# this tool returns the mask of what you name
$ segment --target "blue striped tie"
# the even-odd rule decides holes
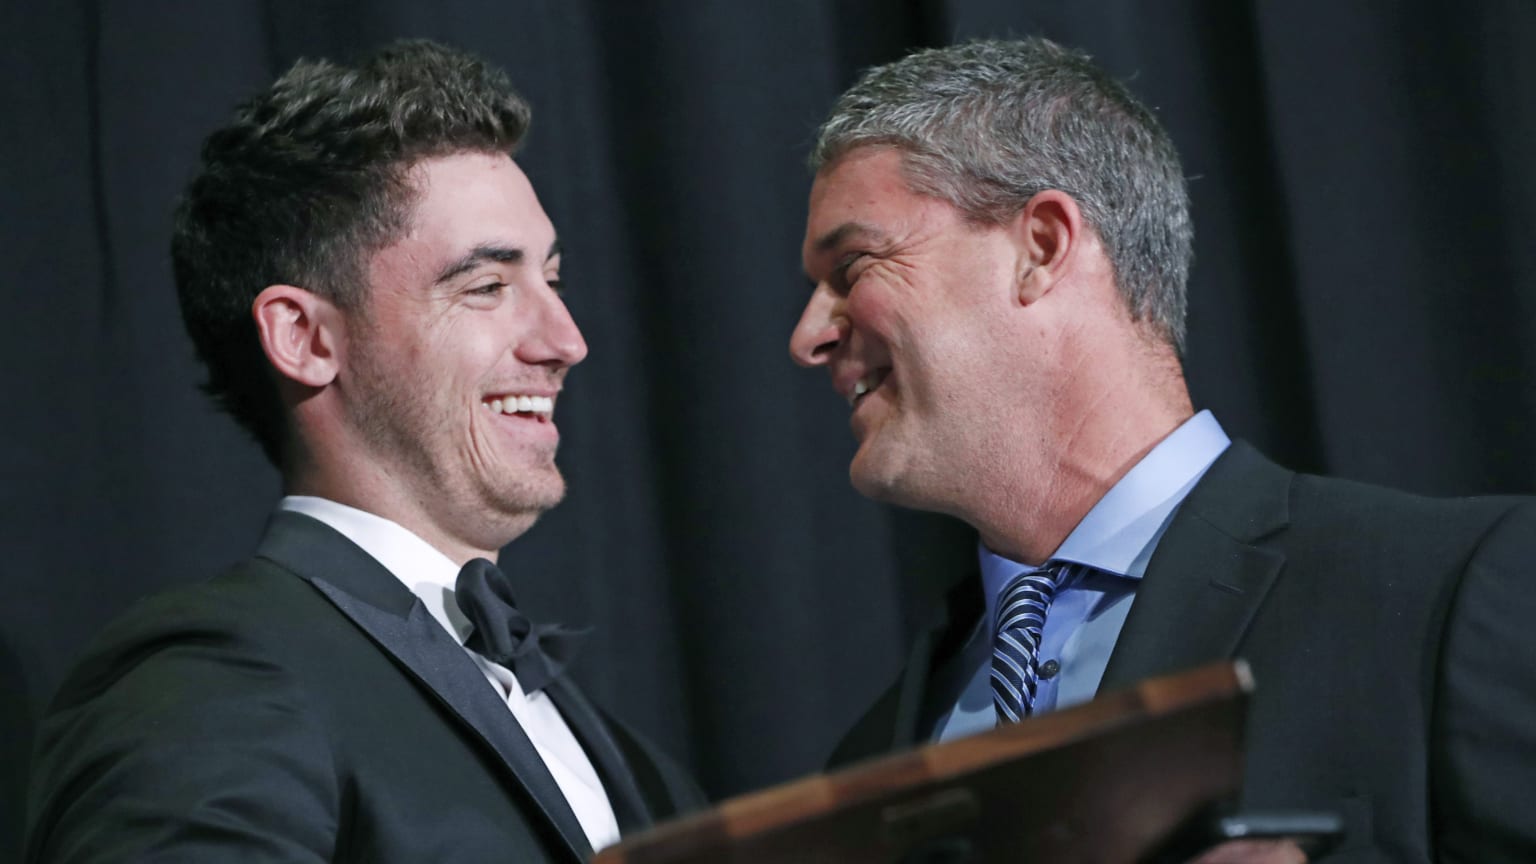
[[[994,703],[999,723],[1016,722],[1031,714],[1037,688],[1039,651],[1043,626],[1055,593],[1090,568],[1084,565],[1055,562],[1041,568],[1023,573],[1010,582],[999,597],[991,674]]]

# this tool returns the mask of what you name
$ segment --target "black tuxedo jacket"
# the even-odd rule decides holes
[[[1348,837],[1329,862],[1536,862],[1536,501],[1512,498],[1440,500],[1286,471],[1237,441],[1210,469],[1177,511],[1152,558],[1100,686],[1106,691],[1222,658],[1243,657],[1251,664],[1257,684],[1249,715],[1244,804],[1251,808],[1335,809],[1345,817]],[[837,764],[921,743],[931,731],[923,696],[931,672],[953,656],[981,615],[980,579],[970,578],[951,595],[946,624],[919,637],[901,677],[842,741],[832,759]]]
[[[211,581],[139,603],[103,633],[68,677],[41,728],[29,803],[28,860],[54,862],[354,861],[359,862],[578,862],[592,855],[581,827],[531,743],[476,665],[400,581],[343,536],[305,515],[276,513],[254,558]],[[594,707],[567,678],[547,690],[598,770],[623,832],[704,804],[689,779],[624,727]]]

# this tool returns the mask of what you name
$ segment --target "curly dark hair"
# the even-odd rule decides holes
[[[406,174],[420,160],[462,152],[513,153],[527,130],[531,111],[503,74],[475,57],[425,40],[389,44],[351,68],[326,61],[299,60],[266,90],[237,108],[233,122],[208,136],[201,151],[201,170],[184,191],[175,215],[171,252],[183,320],[208,375],[204,390],[256,439],[271,462],[282,469],[288,424],[274,376],[259,343],[251,308],[259,292],[273,284],[299,285],[347,310],[363,309],[368,295],[366,268],[371,253],[389,244],[407,228],[415,196]]]

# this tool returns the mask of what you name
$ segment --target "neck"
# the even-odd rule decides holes
[[[1047,422],[1043,436],[1009,436],[1003,459],[988,470],[993,477],[1011,478],[1012,482],[980,484],[975,506],[961,516],[977,529],[985,546],[1000,555],[1032,565],[1043,564],[1100,499],[1146,455],[1194,413],[1173,351],[1165,345],[1156,358],[1139,351],[1134,363],[1090,362],[1078,365],[1081,374],[1066,376],[1057,392],[1057,411]],[[1103,341],[1093,347],[1099,356],[1106,352]]]
[[[443,494],[432,497],[417,494],[392,482],[390,472],[382,470],[365,474],[350,470],[346,466],[359,463],[355,455],[349,460],[327,459],[303,448],[293,448],[303,456],[291,460],[283,478],[283,493],[289,495],[306,495],[325,498],[389,520],[412,532],[460,566],[475,558],[485,558],[493,562],[498,560],[500,548],[531,527],[538,514],[530,514],[518,524],[498,525],[494,535],[479,540],[442,528],[446,522],[463,526],[484,522],[484,518],[443,519],[439,514],[456,510]]]

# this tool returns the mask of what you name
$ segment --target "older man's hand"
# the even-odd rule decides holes
[[[1190,864],[1307,864],[1307,856],[1293,842],[1286,840],[1241,840],[1224,843],[1209,850]]]

